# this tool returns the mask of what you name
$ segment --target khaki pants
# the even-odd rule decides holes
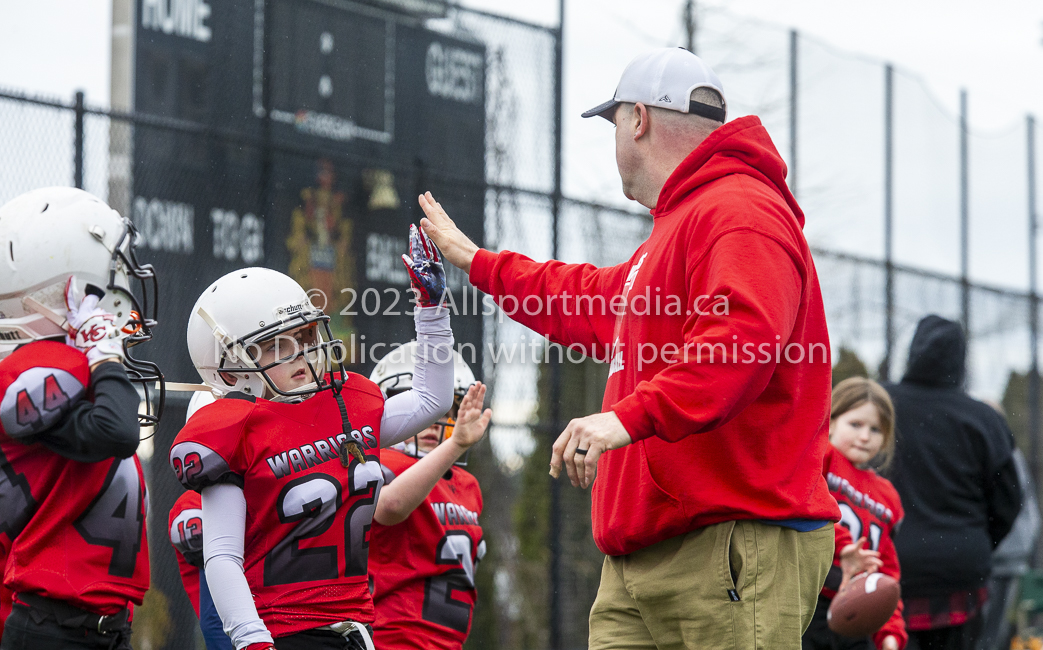
[[[589,650],[627,649],[772,650],[800,650],[802,632],[808,627],[833,556],[834,532],[832,524],[806,533],[753,521],[737,521],[708,526],[667,540],[625,556],[605,557],[599,590],[590,614]]]

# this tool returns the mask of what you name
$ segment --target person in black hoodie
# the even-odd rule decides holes
[[[1021,507],[1022,496],[1013,455],[1013,435],[1003,418],[992,408],[964,393],[966,341],[960,324],[931,314],[919,322],[910,348],[908,365],[900,383],[886,385],[896,409],[897,447],[891,479],[902,500],[907,515],[894,539],[902,570],[901,584],[909,639],[908,650],[963,650],[973,648],[980,628],[980,608],[986,596],[992,551],[1010,530]]]

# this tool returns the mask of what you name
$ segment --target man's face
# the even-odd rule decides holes
[[[615,126],[616,161],[618,170],[622,183],[623,194],[629,199],[634,200],[631,190],[636,171],[639,167],[639,161],[633,137],[633,117],[634,105],[624,103],[617,106],[612,120]]]

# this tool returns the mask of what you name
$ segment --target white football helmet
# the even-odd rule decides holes
[[[303,288],[289,276],[271,269],[255,267],[238,270],[219,278],[202,293],[192,309],[187,327],[187,340],[191,359],[202,379],[219,398],[237,390],[255,397],[265,397],[265,387],[274,394],[277,401],[297,400],[328,388],[338,388],[345,378],[343,342],[332,337],[327,314],[313,306]],[[291,361],[304,355],[313,383],[291,391],[282,391],[266,372],[279,364]],[[265,366],[260,366],[260,342],[287,340],[287,355]],[[296,345],[286,333],[311,323],[315,325],[315,340],[303,346]],[[325,377],[332,369],[336,370],[330,378]]]
[[[371,372],[370,380],[377,384],[388,396],[411,389],[416,360],[417,342],[412,341],[395,347],[380,360]],[[437,423],[441,428],[440,442],[451,436],[458,408],[469,387],[477,381],[467,362],[458,351],[454,351],[454,402],[450,412]],[[418,450],[415,438],[392,447],[418,457],[424,454]],[[466,455],[463,460],[456,463],[459,465],[466,465]]]
[[[412,379],[416,362],[417,342],[411,341],[401,345],[397,345],[378,362],[371,373],[370,380],[377,384],[386,394],[390,395],[412,388]],[[476,382],[475,376],[467,363],[458,351],[454,351],[454,394],[457,405],[472,384]]]
[[[137,234],[133,224],[96,197],[82,190],[66,187],[50,187],[29,191],[0,207],[0,251],[5,269],[0,275],[0,358],[7,356],[18,346],[38,340],[65,336],[63,325],[67,313],[64,292],[68,279],[74,275],[78,285],[100,296],[98,307],[116,317],[115,325],[128,336],[123,340],[125,349],[150,340],[156,323],[157,280],[152,266],[137,263],[134,247]],[[162,409],[164,390],[160,389],[158,407],[153,408],[150,386],[163,378],[159,368],[150,362],[134,358],[127,352],[125,364],[131,379],[144,385],[148,412],[143,418],[144,424],[155,424]],[[131,278],[138,280],[140,290],[137,296],[131,290]]]

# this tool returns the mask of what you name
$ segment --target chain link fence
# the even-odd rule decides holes
[[[446,17],[426,21],[425,29],[484,47],[484,159],[478,182],[451,166],[428,168],[410,162],[269,141],[261,134],[205,125],[198,120],[97,110],[87,105],[0,91],[0,204],[36,186],[80,184],[133,218],[142,232],[142,254],[179,285],[161,304],[159,347],[170,380],[195,380],[181,337],[194,296],[215,277],[245,265],[263,265],[292,273],[305,287],[325,286],[331,314],[346,309],[335,288],[405,279],[371,255],[405,237],[392,231],[420,218],[412,196],[433,186],[452,215],[473,213],[487,249],[511,249],[541,260],[552,257],[555,222],[555,30],[481,12],[453,8]],[[799,91],[794,102],[786,82],[794,44],[788,31],[716,11],[700,17],[700,54],[716,67],[728,90],[730,116],[759,113],[793,169],[821,282],[834,353],[850,349],[874,375],[887,353],[887,276],[893,272],[893,379],[901,376],[905,352],[917,321],[929,312],[960,320],[965,289],[969,298],[969,390],[1004,405],[1026,455],[1032,450],[1024,381],[1031,362],[1034,299],[1027,290],[1025,131],[1019,126],[997,134],[970,133],[972,281],[959,276],[959,121],[936,102],[914,76],[898,71],[895,87],[895,257],[884,263],[884,64],[833,50],[813,40],[797,37]],[[561,366],[560,395],[554,395],[541,340],[498,312],[454,320],[458,340],[475,341],[484,350],[474,369],[489,385],[495,417],[488,438],[472,452],[469,468],[481,482],[485,502],[482,523],[489,551],[476,573],[480,596],[467,648],[585,648],[587,617],[600,577],[601,556],[590,537],[590,494],[562,485],[555,496],[545,470],[551,444],[565,421],[599,410],[607,368],[591,361]],[[181,588],[175,557],[165,535],[167,512],[182,490],[165,464],[167,451],[188,406],[185,396],[171,395],[162,428],[140,448],[150,489],[153,587],[135,622],[135,648],[202,648],[193,615]],[[558,202],[558,258],[609,266],[625,262],[651,231],[651,217],[574,196]],[[310,201],[325,210],[336,258],[323,275],[302,259],[311,222]],[[339,316],[335,327],[345,339],[370,332],[366,314]],[[218,198],[219,207],[201,214],[192,195],[166,196],[161,188],[174,185]],[[379,322],[386,340],[409,340],[413,323],[401,317]],[[176,263],[182,253],[206,257],[203,267]],[[458,273],[449,279],[457,297],[466,282]],[[552,552],[558,554],[558,573],[551,575]],[[517,359],[495,352],[521,349]],[[557,423],[550,405],[559,399]],[[175,168],[155,160],[180,160]],[[358,234],[378,231],[390,239]]]

